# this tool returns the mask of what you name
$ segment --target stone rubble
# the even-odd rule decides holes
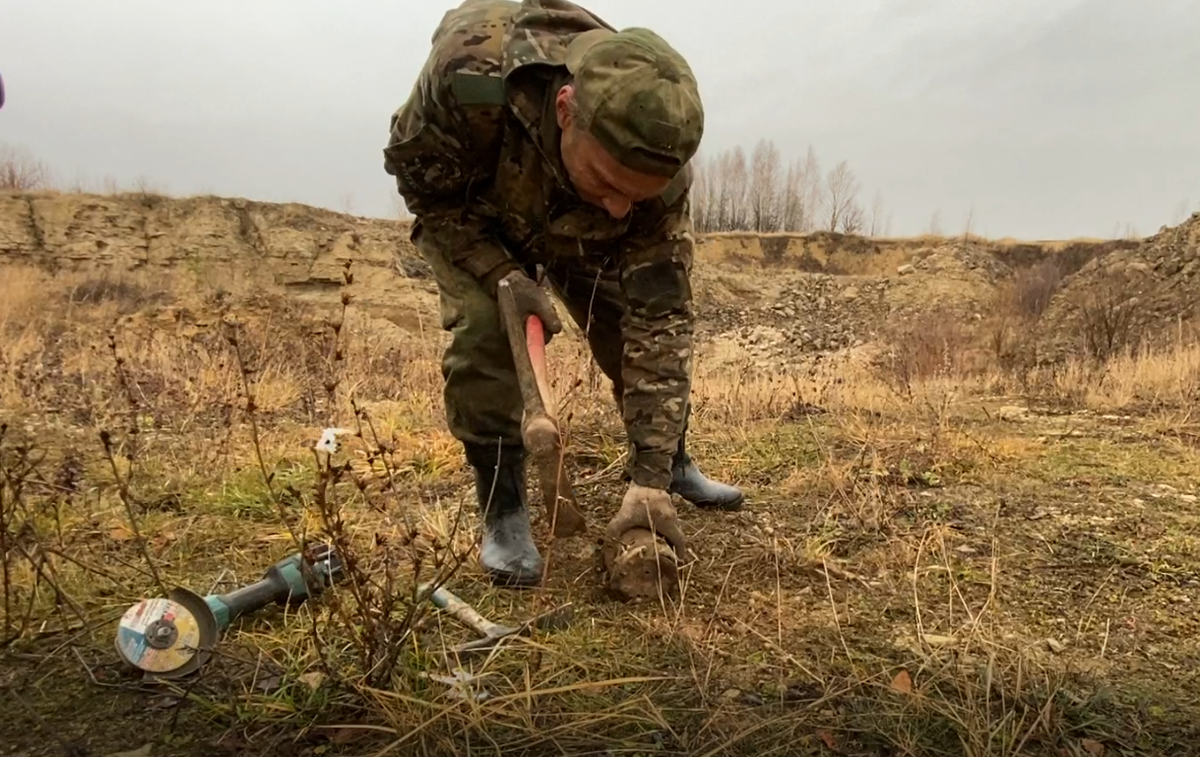
[[[1165,227],[1136,247],[1117,250],[1093,259],[1065,280],[1043,317],[1040,345],[1044,354],[1060,356],[1071,350],[1078,350],[1087,308],[1094,313],[1111,312],[1115,324],[1122,310],[1129,309],[1129,332],[1144,340],[1142,344],[1178,339],[1181,327],[1200,325],[1200,215],[1199,211],[1177,226]]]

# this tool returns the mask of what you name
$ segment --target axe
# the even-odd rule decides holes
[[[521,433],[524,445],[532,453],[538,468],[545,509],[552,525],[553,536],[562,538],[586,531],[586,519],[578,507],[574,492],[563,463],[562,444],[557,422],[551,409],[554,404],[546,374],[544,326],[536,315],[529,315],[522,324],[514,296],[507,283],[502,281],[498,287],[498,300],[501,315],[513,355],[524,407]]]

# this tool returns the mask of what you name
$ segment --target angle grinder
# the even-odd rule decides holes
[[[212,594],[204,597],[183,587],[172,588],[166,597],[146,599],[129,608],[120,621],[115,640],[117,651],[126,663],[144,672],[146,678],[179,678],[193,673],[207,661],[220,635],[236,618],[259,610],[271,604],[297,606],[342,580],[345,574],[341,559],[330,545],[321,544],[311,546],[310,559],[297,552],[270,566],[259,581],[224,594]],[[312,581],[305,579],[305,562]]]

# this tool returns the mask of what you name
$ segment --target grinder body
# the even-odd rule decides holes
[[[225,630],[237,617],[257,611],[270,604],[297,606],[310,599],[310,587],[303,574],[301,554],[296,553],[284,558],[268,569],[259,581],[224,594],[205,596],[205,601],[213,615],[219,630]],[[341,579],[342,566],[327,560],[320,560],[310,566],[317,584],[313,589],[319,592]]]
[[[329,545],[318,545],[311,550],[315,559],[307,560],[299,553],[289,555],[267,569],[259,581],[223,594],[213,594],[203,597],[185,588],[175,587],[166,598],[147,599],[130,608],[120,622],[116,642],[118,652],[127,663],[144,671],[147,677],[174,678],[190,674],[206,662],[221,633],[236,619],[272,604],[296,606],[342,580],[345,573],[340,558]],[[306,561],[312,581],[307,580],[305,568]]]

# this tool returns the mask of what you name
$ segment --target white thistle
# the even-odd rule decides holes
[[[332,455],[338,451],[339,445],[337,440],[337,436],[353,433],[351,430],[339,428],[327,428],[323,430],[320,438],[314,446],[315,450]]]

